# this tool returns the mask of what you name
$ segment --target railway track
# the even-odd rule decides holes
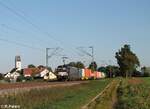
[[[60,87],[68,86],[77,85],[83,83],[88,83],[88,81],[68,81],[70,82],[66,81],[68,82],[36,82],[20,83],[13,83],[7,84],[9,83],[5,84],[0,84],[0,95],[5,94],[17,93],[20,92],[25,91],[29,91],[33,89],[41,89],[45,88]]]

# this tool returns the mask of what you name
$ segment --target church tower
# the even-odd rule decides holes
[[[15,56],[15,68],[17,68],[17,70],[21,70],[21,57],[19,56]]]

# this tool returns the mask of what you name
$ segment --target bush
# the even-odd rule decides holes
[[[150,101],[149,103],[150,97],[149,91],[150,87],[149,84],[143,82],[141,83],[133,83],[133,84],[128,82],[128,80],[125,80],[125,81],[121,83],[119,87],[117,92],[118,94],[118,102],[116,106],[116,109],[149,109],[150,105]]]
[[[4,78],[3,74],[0,73],[0,80],[3,80]]]
[[[9,82],[10,82],[10,78],[4,78],[4,81]]]
[[[150,73],[148,72],[144,72],[143,76],[145,77],[149,77],[150,75]]]
[[[32,81],[33,79],[33,77],[25,77],[23,78],[27,81]]]
[[[19,76],[16,81],[19,82],[23,82],[21,81],[25,80],[24,76]]]

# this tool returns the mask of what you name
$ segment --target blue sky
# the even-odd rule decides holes
[[[66,62],[80,60],[85,62],[85,65],[89,63],[91,59],[87,55],[82,56],[78,55],[80,53],[76,48],[80,46],[88,47],[90,46],[94,46],[95,59],[99,65],[107,63],[116,64],[115,56],[115,52],[119,49],[125,44],[130,44],[133,51],[136,53],[140,60],[142,65],[150,66],[149,59],[150,53],[149,49],[150,45],[149,40],[150,42],[150,12],[150,0],[0,0],[0,38],[11,41],[25,44],[29,46],[35,47],[40,49],[33,49],[10,43],[11,42],[0,41],[1,58],[0,61],[0,72],[6,72],[14,67],[14,59],[15,55],[20,55],[22,60],[23,67],[25,67],[29,64],[33,64],[38,65],[42,64],[45,65],[45,51],[44,51],[46,47],[60,47],[64,49],[59,51],[60,54],[68,56],[69,58]],[[49,60],[50,66],[54,67],[62,63],[61,56],[55,56]],[[15,14],[14,11],[18,13],[26,19],[21,18]],[[9,9],[5,7],[1,3],[8,5]],[[28,22],[37,25],[35,27]],[[90,49],[85,49],[90,53]],[[37,27],[41,29],[37,29]]]

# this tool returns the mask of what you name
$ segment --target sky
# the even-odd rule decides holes
[[[0,0],[0,48],[1,52],[0,57],[0,72],[4,73],[9,71],[13,68],[15,64],[14,60],[16,55],[21,55],[22,67],[26,67],[30,64],[39,65],[45,65],[45,54],[46,48],[53,48],[59,47],[60,48],[57,52],[57,55],[55,55],[49,59],[49,66],[55,67],[63,63],[62,56],[67,56],[66,63],[73,61],[82,61],[87,65],[91,62],[91,57],[79,51],[77,48],[81,47],[89,53],[91,53],[90,45],[94,47],[94,58],[99,66],[109,64],[114,65],[118,65],[115,58],[115,54],[124,44],[128,44],[131,46],[131,50],[138,56],[142,66],[150,66],[150,53],[149,49],[150,45],[149,40],[150,42],[150,1],[148,0]],[[52,49],[49,52],[50,55],[53,51]]]

